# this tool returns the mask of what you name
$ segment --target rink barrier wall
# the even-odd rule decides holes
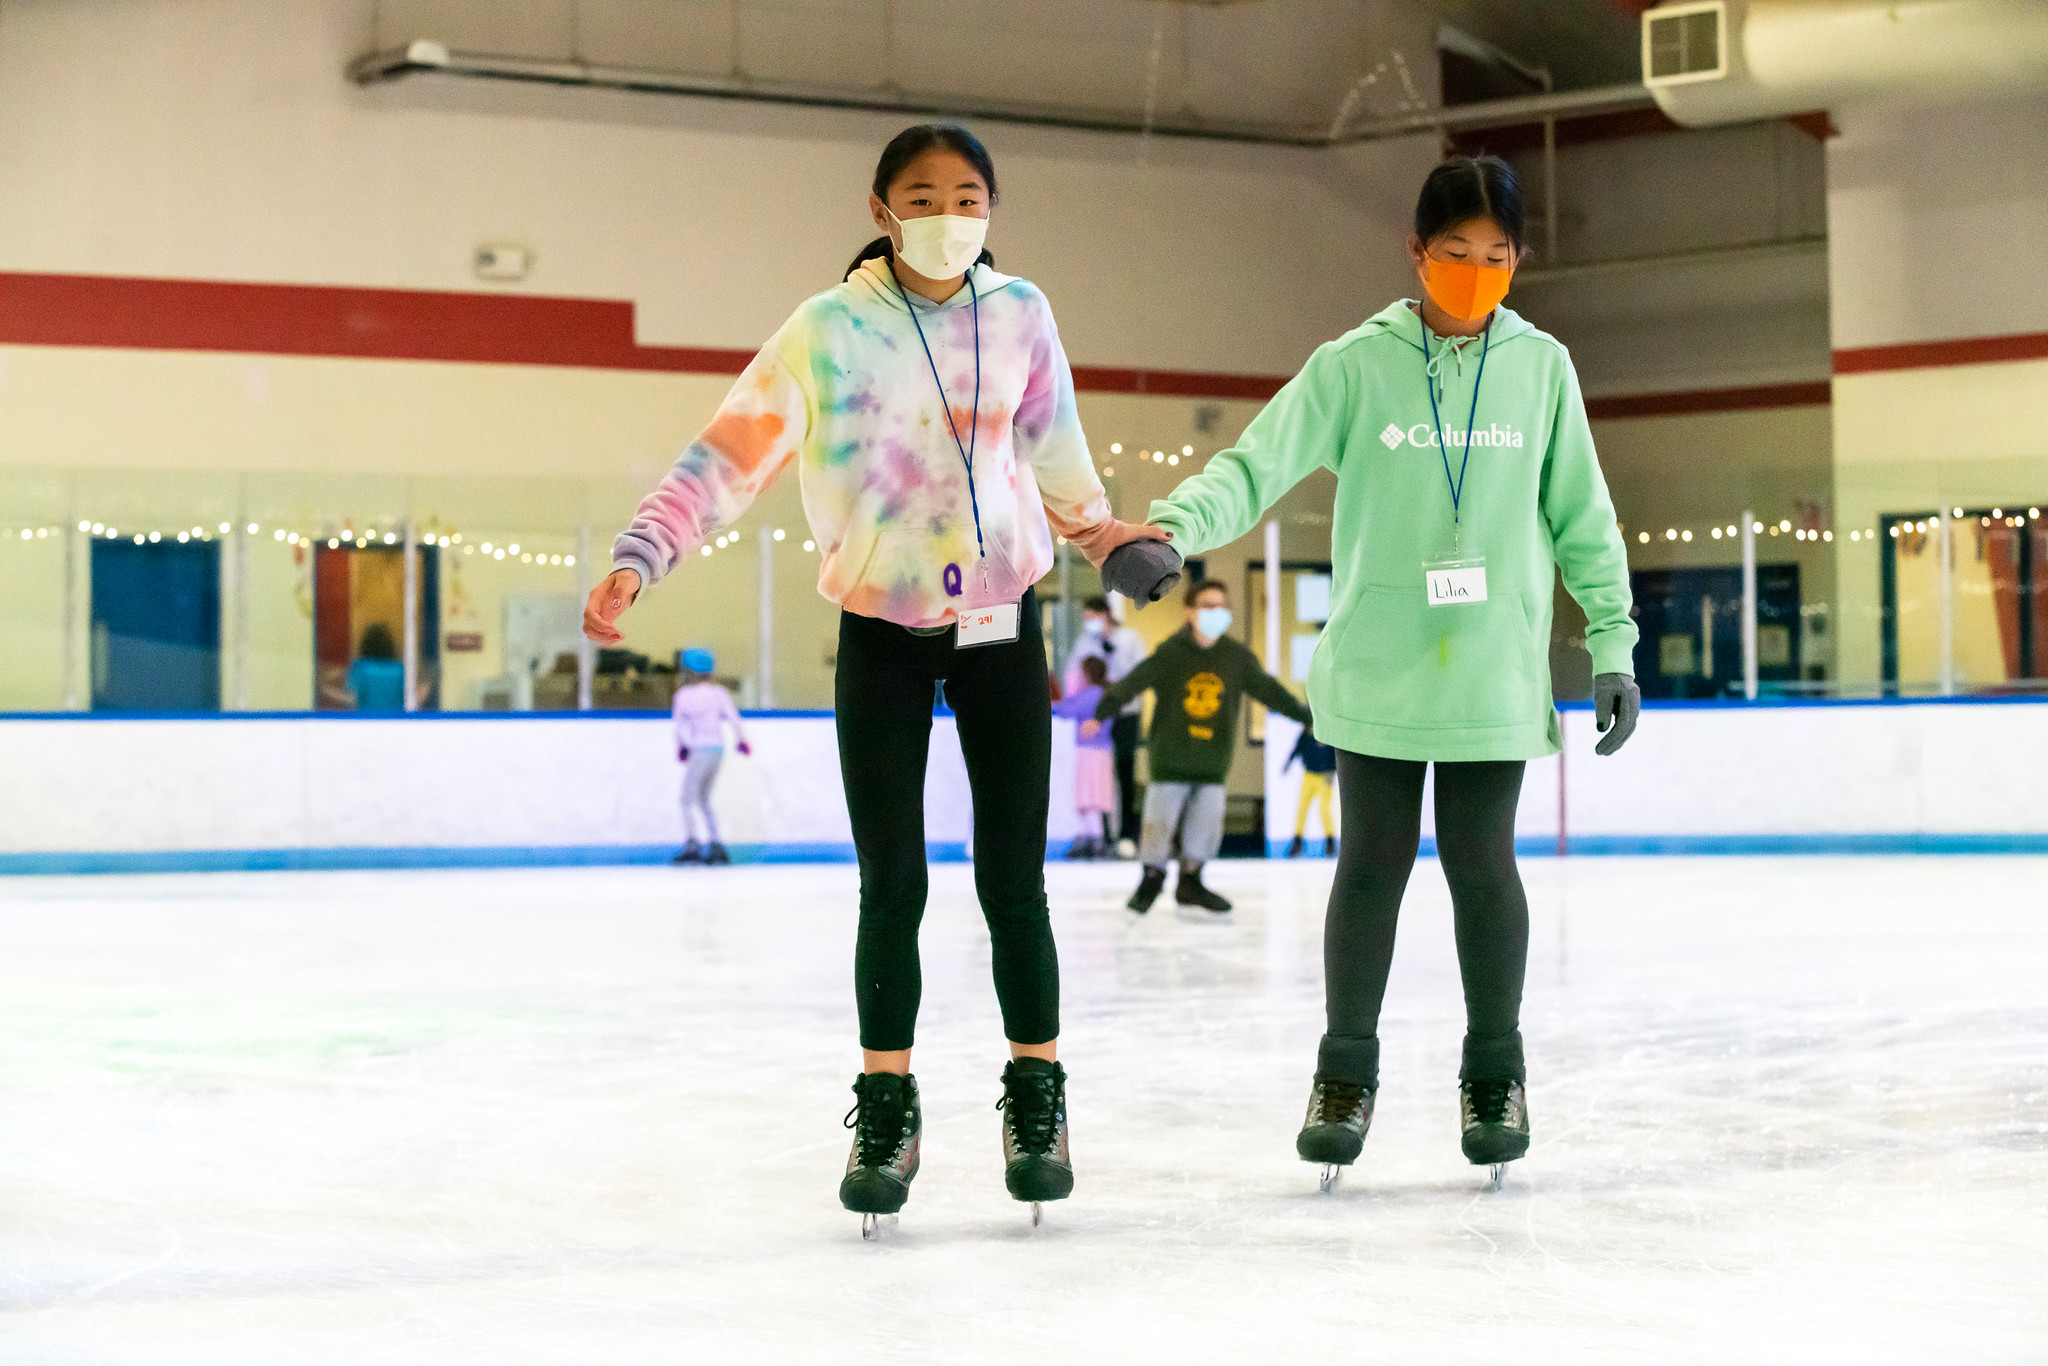
[[[661,712],[387,715],[285,713],[148,716],[81,713],[0,716],[0,874],[644,864],[668,860],[682,839],[669,720]],[[1517,848],[1527,856],[1570,854],[1956,854],[2048,852],[2048,767],[2030,759],[2048,750],[2048,699],[1988,697],[1961,699],[1845,699],[1653,704],[1622,754],[1598,759],[1586,705],[1562,709],[1567,758],[1531,761],[1517,821]],[[735,862],[837,862],[853,858],[831,712],[749,712],[753,758],[728,754],[714,803]],[[952,717],[935,715],[925,805],[933,861],[965,859],[972,813]],[[1278,771],[1298,732],[1283,717],[1267,716],[1267,850],[1278,855],[1292,834],[1298,773]],[[1056,858],[1079,829],[1072,803],[1073,726],[1055,725],[1049,849]],[[1422,851],[1434,852],[1433,812],[1425,796]]]

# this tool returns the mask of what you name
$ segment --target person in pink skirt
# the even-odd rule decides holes
[[[1074,841],[1065,856],[1070,859],[1106,858],[1112,852],[1102,834],[1105,816],[1119,808],[1112,732],[1109,726],[1094,719],[1094,712],[1108,679],[1108,668],[1102,657],[1088,656],[1079,661],[1083,686],[1053,705],[1055,715],[1078,722],[1075,756],[1075,805],[1085,833]]]

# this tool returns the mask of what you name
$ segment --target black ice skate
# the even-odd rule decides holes
[[[701,847],[696,840],[690,840],[678,854],[673,858],[672,863],[679,865],[700,863],[704,861],[704,855]]]
[[[907,1201],[909,1187],[919,1168],[921,1142],[921,1114],[915,1077],[873,1072],[858,1077],[852,1087],[858,1100],[843,1122],[856,1133],[839,1193],[844,1208],[862,1215],[862,1239],[876,1237],[882,1216],[895,1216]]]
[[[1506,1164],[1525,1155],[1530,1145],[1530,1128],[1524,1084],[1510,1079],[1485,1079],[1460,1082],[1460,1098],[1463,1153],[1473,1165],[1490,1165],[1489,1189],[1499,1189],[1503,1181]]]
[[[1337,858],[1339,850],[1339,842],[1336,836],[1327,836],[1323,843],[1323,858]]]
[[[1291,840],[1284,851],[1284,857],[1291,859],[1300,857],[1303,853],[1305,846],[1305,840],[1301,834],[1296,834]]]
[[[1006,1164],[1005,1185],[1014,1199],[1031,1204],[1034,1227],[1041,1219],[1040,1203],[1067,1198],[1074,1185],[1064,1090],[1066,1075],[1059,1063],[1033,1058],[1017,1058],[1008,1063],[1003,1074],[1004,1095],[996,1107],[1004,1112],[1003,1141]]]
[[[1201,879],[1201,871],[1198,867],[1193,869],[1183,869],[1176,885],[1175,896],[1181,918],[1206,922],[1228,922],[1233,903],[1205,886]]]
[[[1356,1083],[1319,1077],[1314,1082],[1304,1125],[1297,1139],[1297,1154],[1305,1161],[1323,1164],[1319,1185],[1325,1194],[1335,1188],[1344,1169],[1358,1158],[1371,1123],[1376,1091]]]
[[[1148,866],[1143,873],[1140,885],[1126,903],[1129,909],[1141,915],[1147,913],[1163,889],[1165,881],[1165,872],[1163,868],[1154,868]]]
[[[730,856],[724,845],[717,841],[712,841],[705,850],[704,861],[707,865],[728,865],[731,861]]]

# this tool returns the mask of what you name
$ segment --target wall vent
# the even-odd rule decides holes
[[[1707,0],[1703,2],[1666,5],[1642,15],[1642,60],[1645,84],[1653,88],[1721,79],[1728,73],[1725,45],[1727,32],[1726,0]]]

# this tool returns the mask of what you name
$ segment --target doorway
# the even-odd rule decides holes
[[[336,547],[316,543],[314,554],[315,707],[319,710],[357,710],[358,699],[350,677],[366,639],[387,641],[401,651],[404,638],[404,550],[402,546]],[[415,550],[419,557],[417,583],[418,666],[415,691],[417,710],[439,710],[440,701],[439,548],[422,546]]]
[[[1640,636],[1634,655],[1635,676],[1645,699],[1700,699],[1739,696],[1742,691],[1742,570],[1735,565],[1634,571],[1630,578]],[[1757,566],[1757,649],[1759,683],[1794,685],[1801,679],[1800,567],[1794,563]]]
[[[216,541],[92,541],[90,574],[92,706],[94,710],[218,711],[220,700],[220,547]]]

